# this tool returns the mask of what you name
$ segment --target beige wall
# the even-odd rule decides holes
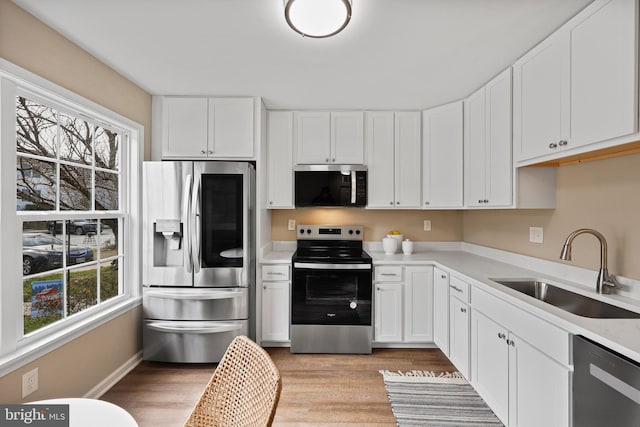
[[[377,241],[386,236],[387,232],[394,229],[400,231],[406,238],[417,241],[460,241],[462,237],[462,212],[456,211],[387,210],[347,209],[335,209],[331,208],[321,209],[304,208],[293,210],[272,210],[272,240],[277,241],[292,241],[296,239],[295,231],[287,231],[287,225],[288,219],[295,219],[297,224],[327,224],[338,225],[355,224],[364,226],[365,241]],[[423,220],[432,220],[432,231],[423,231]]]
[[[150,95],[78,47],[8,0],[0,0],[0,57],[26,69],[143,125],[145,129],[145,158],[149,158],[150,147],[151,99]],[[0,378],[0,403],[21,402],[21,375],[34,367],[39,367],[39,391],[29,396],[28,400],[68,396],[82,396],[89,391],[141,350],[141,308],[136,308],[80,337],[28,365]]]
[[[473,243],[559,262],[563,262],[558,259],[564,241],[569,233],[578,228],[593,228],[601,232],[607,240],[609,248],[609,272],[640,281],[640,153],[621,157],[561,167],[557,170],[557,202],[555,210],[465,211],[463,218],[463,240]],[[578,236],[573,245],[572,265],[595,270],[599,267],[599,244],[593,236]],[[544,226],[544,244],[528,243],[529,226]]]
[[[70,90],[143,125],[145,129],[145,159],[150,159],[151,107],[151,96],[146,92],[68,40],[16,5],[10,0],[0,0],[0,57]]]
[[[80,397],[84,395],[110,375],[140,351],[142,344],[141,327],[142,309],[138,307],[97,328],[86,334],[5,376],[0,379],[0,402],[5,403],[22,402],[22,375],[38,367],[38,390],[23,400],[28,401],[59,397]]]

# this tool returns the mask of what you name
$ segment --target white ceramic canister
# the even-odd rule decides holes
[[[386,237],[382,239],[384,253],[389,255],[395,253],[397,249],[398,245],[398,240],[388,237]]]
[[[402,252],[405,254],[412,254],[413,252],[413,242],[408,239],[402,241]]]

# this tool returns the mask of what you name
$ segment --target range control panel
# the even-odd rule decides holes
[[[337,225],[297,225],[297,239],[316,240],[363,240],[363,227],[356,225],[339,226]]]

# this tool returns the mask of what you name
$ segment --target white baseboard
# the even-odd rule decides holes
[[[139,351],[127,361],[84,395],[85,398],[97,399],[99,398],[136,367],[142,360],[142,351]]]

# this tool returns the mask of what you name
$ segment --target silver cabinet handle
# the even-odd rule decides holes
[[[398,274],[394,273],[380,273],[381,276],[398,276]]]
[[[446,279],[448,277],[445,275],[441,275],[442,280],[443,279]]]
[[[395,203],[392,201],[391,200],[390,205],[393,205]]]
[[[483,203],[484,202],[481,198],[480,200],[479,198],[478,203]]]
[[[489,203],[489,200],[488,199],[484,199],[483,202],[484,203]]]
[[[397,200],[396,205],[399,205],[401,203],[398,201]]]
[[[334,158],[333,157],[332,162],[335,163],[336,159]]]
[[[462,309],[460,309],[462,313],[466,313],[467,311],[467,309],[462,307],[460,308]]]
[[[507,339],[506,341],[507,345],[512,346],[510,347],[515,347],[515,342],[513,340]]]
[[[213,154],[214,153],[213,150],[209,150],[208,153],[209,154]]]
[[[325,158],[325,162],[328,163],[329,163],[330,158],[329,160],[329,158]]]
[[[507,336],[503,333],[498,333],[498,338],[501,339],[505,339],[506,337]]]
[[[425,205],[429,205],[431,203],[429,201],[425,201]]]
[[[453,285],[449,285],[449,287],[460,293],[463,293],[463,290]]]
[[[201,150],[201,154],[206,154],[206,150]]]
[[[568,145],[568,141],[564,140],[560,140],[558,144],[558,145],[562,147],[562,146],[566,146]]]
[[[282,276],[286,275],[285,274],[281,272],[266,272],[267,275]]]
[[[558,144],[554,142],[553,142],[549,144],[549,148],[552,149],[557,148]]]

